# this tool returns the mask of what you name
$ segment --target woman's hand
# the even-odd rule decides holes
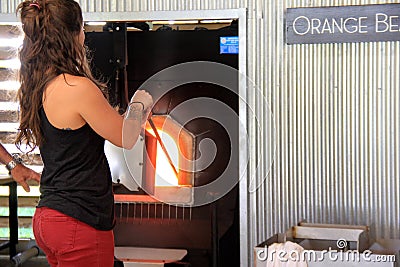
[[[131,102],[139,102],[143,103],[144,107],[145,111],[153,105],[153,99],[152,97],[147,91],[143,90],[137,90],[131,99]]]
[[[143,108],[142,119],[142,125],[145,124],[150,113],[153,105],[153,99],[152,97],[147,91],[143,90],[137,90],[131,99],[130,104],[134,105],[136,103],[143,106],[140,107]]]
[[[14,180],[23,187],[26,192],[30,192],[30,188],[27,182],[27,181],[32,180],[36,181],[36,182],[40,183],[40,174],[28,168],[21,164],[17,164],[17,166],[11,171],[11,175],[12,175]]]

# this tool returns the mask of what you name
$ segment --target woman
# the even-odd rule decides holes
[[[41,197],[33,219],[33,229],[37,243],[45,253],[51,266],[113,266],[114,243],[112,230],[114,223],[113,197],[110,171],[104,152],[104,140],[108,140],[115,145],[129,147],[135,143],[146,120],[153,102],[152,98],[146,91],[137,91],[132,99],[130,119],[124,126],[124,143],[122,137],[123,119],[108,103],[101,90],[105,87],[92,77],[85,55],[82,11],[75,0],[39,0],[22,2],[16,10],[20,15],[25,35],[20,54],[21,65],[20,76],[21,87],[18,94],[21,111],[20,131],[16,140],[17,145],[27,142],[33,146],[39,146],[44,165],[40,186]]]

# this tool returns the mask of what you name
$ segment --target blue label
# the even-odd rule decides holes
[[[238,54],[239,52],[239,40],[238,36],[230,36],[228,37],[220,37],[220,54]]]

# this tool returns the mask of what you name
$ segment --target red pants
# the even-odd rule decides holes
[[[112,231],[100,231],[86,224],[52,209],[42,207],[36,209],[33,219],[33,231],[37,244],[44,252],[51,267],[112,267],[114,264],[114,239]]]

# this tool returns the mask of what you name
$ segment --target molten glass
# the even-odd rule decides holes
[[[170,163],[159,142],[157,142],[156,171],[155,186],[178,186],[178,178],[175,173]],[[163,130],[158,130],[161,139],[171,159],[174,166],[178,171],[179,157],[179,153],[177,144],[173,138],[168,134],[162,131]],[[146,129],[151,135],[155,136],[153,129]]]

